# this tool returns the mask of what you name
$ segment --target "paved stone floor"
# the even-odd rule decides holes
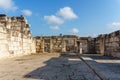
[[[104,80],[120,80],[120,58],[116,58],[105,56],[101,56],[98,54],[85,54],[81,56],[90,66],[93,66],[91,67],[95,69],[95,71],[96,71],[102,76],[106,79]]]
[[[41,54],[39,55],[33,55],[20,57],[9,59],[0,60],[0,80],[99,80],[99,78],[89,69],[87,65],[76,56],[75,55],[63,56],[62,56],[58,54]]]

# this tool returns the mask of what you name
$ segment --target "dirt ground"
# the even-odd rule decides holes
[[[85,63],[78,58],[78,56],[74,55],[63,55],[65,56],[58,54],[41,54],[37,55],[32,55],[20,57],[9,59],[0,60],[0,80],[99,80],[99,79],[88,67]]]

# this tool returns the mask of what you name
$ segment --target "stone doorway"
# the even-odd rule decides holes
[[[44,52],[49,53],[50,53],[50,39],[44,39]]]
[[[66,44],[66,52],[72,52],[73,54],[75,46],[74,43],[75,45],[75,43],[73,39],[69,39],[71,40],[65,40]]]

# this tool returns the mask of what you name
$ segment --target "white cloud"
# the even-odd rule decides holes
[[[59,30],[59,26],[58,25],[60,25],[64,23],[65,21],[75,19],[79,17],[73,12],[73,10],[69,7],[63,7],[65,8],[61,8],[58,12],[57,10],[57,14],[56,12],[55,15],[50,15],[44,16],[44,20],[50,25],[55,25],[57,26],[51,26],[50,29],[55,30]],[[74,34],[78,33],[80,31],[78,29],[74,28],[70,31],[70,32]]]
[[[50,28],[53,30],[59,30],[59,27],[57,26],[51,26]]]
[[[14,11],[19,8],[15,5],[13,0],[0,0],[0,9],[7,10],[12,10]]]
[[[71,31],[71,33],[75,34],[79,33],[79,30],[77,28],[73,28]]]
[[[120,27],[120,22],[113,22],[113,23],[106,25],[109,27],[107,28],[114,29],[119,29]]]
[[[27,16],[31,16],[32,15],[32,11],[25,9],[27,10],[23,10],[21,11],[23,15]]]
[[[46,23],[53,24],[63,24],[64,22],[62,19],[53,15],[49,16],[44,16],[44,19],[48,22]]]
[[[70,7],[66,7],[62,8],[56,13],[61,16],[65,19],[76,19],[77,17],[77,16]]]

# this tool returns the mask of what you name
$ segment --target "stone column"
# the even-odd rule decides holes
[[[66,45],[65,40],[63,40],[62,47],[62,52],[66,52]]]
[[[44,39],[42,39],[42,46],[41,44],[42,48],[41,46],[42,50],[42,53],[44,53]]]
[[[53,48],[52,42],[52,38],[50,38],[50,52],[51,54],[53,52],[52,48],[53,50],[52,46]]]
[[[82,43],[80,41],[79,48],[79,53],[82,54]]]
[[[106,44],[104,42],[104,38],[101,38],[100,43],[100,54],[103,55],[104,55],[105,51],[104,53],[105,49],[104,50],[105,46],[104,44]]]
[[[74,42],[74,52],[77,52],[77,42],[75,37]]]

